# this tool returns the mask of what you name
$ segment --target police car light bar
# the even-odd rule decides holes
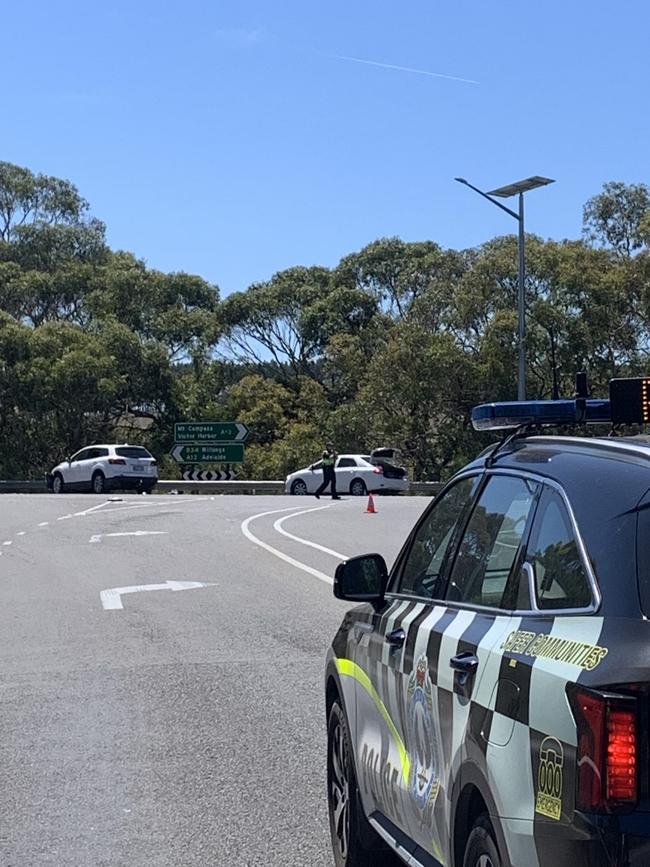
[[[601,399],[589,399],[584,401],[584,417],[582,413],[582,401],[572,400],[553,400],[502,402],[479,405],[472,410],[471,417],[473,428],[478,431],[515,428],[526,425],[537,426],[551,426],[574,425],[578,423],[611,423],[610,401]]]

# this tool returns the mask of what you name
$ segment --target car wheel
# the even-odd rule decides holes
[[[52,490],[54,494],[62,494],[64,490],[64,483],[62,475],[58,473],[54,475],[52,483]]]
[[[494,832],[488,817],[485,813],[477,819],[469,836],[462,867],[502,867],[503,863],[499,855],[494,836]]]
[[[366,485],[362,479],[357,478],[352,481],[350,485],[350,494],[354,496],[365,496],[367,493],[367,489]]]
[[[104,474],[100,471],[97,471],[92,478],[92,492],[96,494],[103,494],[106,489],[106,482]]]
[[[296,495],[300,495],[302,496],[307,495],[307,486],[304,480],[299,479],[293,482],[291,486],[291,494]]]
[[[362,867],[369,864],[390,866],[399,863],[370,825],[362,810],[351,754],[351,741],[346,717],[341,706],[335,700],[330,711],[328,723],[328,744],[327,767],[328,801],[331,838],[336,867]]]

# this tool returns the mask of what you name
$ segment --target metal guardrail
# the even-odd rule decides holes
[[[285,489],[284,482],[276,480],[256,480],[206,481],[159,480],[153,493],[162,494],[176,492],[180,494],[283,494]],[[0,493],[47,493],[47,488],[44,480],[0,480]],[[442,482],[413,482],[410,487],[410,494],[419,495],[436,496],[442,487]]]
[[[419,495],[435,496],[443,489],[443,482],[412,482],[410,486],[410,494]]]
[[[284,482],[272,480],[246,480],[210,481],[159,480],[153,493],[169,493],[175,491],[180,494],[212,494],[216,493],[225,494],[279,494],[284,493]]]
[[[47,491],[45,480],[0,480],[0,494],[5,493],[46,493]]]

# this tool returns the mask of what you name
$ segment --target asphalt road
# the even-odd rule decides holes
[[[331,866],[325,790],[324,655],[347,605],[334,599],[328,581],[340,556],[379,550],[391,562],[427,501],[422,498],[378,498],[378,515],[365,515],[365,500],[348,498],[339,502],[289,497],[124,497],[120,503],[93,496],[2,496],[0,503],[0,867],[236,867],[240,865]],[[163,585],[158,591],[103,594],[107,589]],[[186,588],[166,582],[199,582],[207,586]]]

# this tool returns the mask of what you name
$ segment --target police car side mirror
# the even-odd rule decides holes
[[[333,592],[336,598],[353,601],[368,602],[377,605],[383,602],[388,579],[388,570],[384,558],[378,554],[370,554],[352,558],[342,563],[337,567],[334,578]]]

